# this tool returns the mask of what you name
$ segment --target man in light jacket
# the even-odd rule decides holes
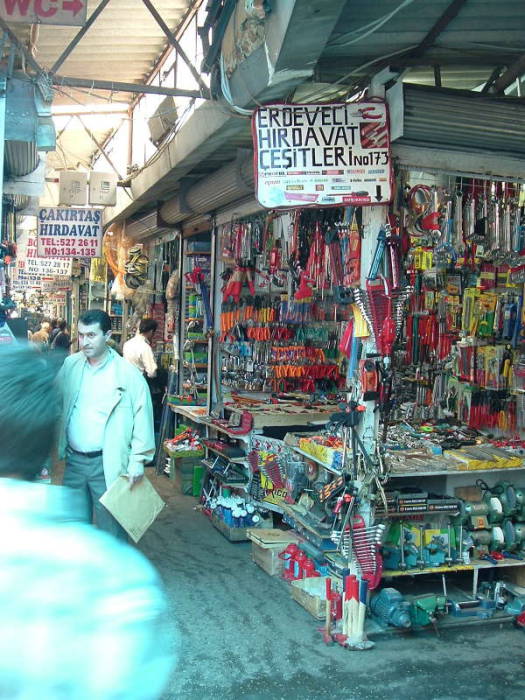
[[[138,370],[107,346],[111,333],[111,318],[102,310],[89,310],[80,315],[78,326],[79,352],[66,358],[58,379],[63,398],[63,412],[59,443],[59,457],[66,460],[63,485],[80,490],[85,494],[87,514],[89,521],[94,508],[96,526],[122,539],[127,539],[126,533],[99,501],[106,489],[121,476],[127,477],[131,487],[143,477],[145,463],[151,460],[155,451],[152,406],[148,386]]]

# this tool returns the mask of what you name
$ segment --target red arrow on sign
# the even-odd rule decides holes
[[[63,0],[62,7],[64,11],[68,11],[68,10],[72,12],[74,16],[83,9],[84,3],[80,0]]]

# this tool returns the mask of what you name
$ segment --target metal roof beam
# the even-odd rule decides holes
[[[171,44],[176,50],[178,54],[186,64],[200,88],[202,94],[197,95],[205,99],[210,99],[210,92],[200,75],[174,35],[164,21],[150,0],[143,0],[143,2],[150,12],[168,39]]]
[[[484,94],[488,93],[490,89],[501,74],[504,67],[500,65],[495,68],[492,72],[490,76],[485,84],[481,90],[481,93]]]
[[[24,57],[28,65],[30,65],[37,74],[45,73],[42,68],[23,44],[19,41],[17,37],[4,20],[0,17],[0,26],[8,36],[12,45],[16,46]]]
[[[502,93],[513,81],[522,76],[525,72],[525,53],[521,57],[516,60],[513,64],[509,66],[505,73],[496,80],[493,88],[495,93]]]
[[[61,66],[77,45],[111,0],[102,0],[95,10],[90,16],[86,23],[77,33],[52,66],[50,70],[51,73],[55,73]]]
[[[108,90],[114,92],[126,92],[144,94],[156,94],[194,98],[202,97],[200,91],[151,85],[103,80],[97,80],[57,75],[52,76],[53,85],[60,87],[71,87],[86,88],[96,90]]]
[[[410,51],[410,55],[418,57],[422,56],[426,51],[430,47],[434,44],[436,39],[446,28],[449,24],[457,15],[467,0],[453,0],[438,19],[427,34],[416,48],[412,51]]]
[[[86,133],[97,147],[97,148],[107,161],[121,182],[124,179],[109,156],[103,147],[92,132],[87,126],[78,113],[76,117],[81,124],[84,129]],[[132,196],[128,190],[129,189],[124,189],[131,200]]]

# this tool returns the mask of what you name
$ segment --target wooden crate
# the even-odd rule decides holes
[[[248,528],[230,527],[221,519],[216,516],[212,512],[211,519],[212,524],[231,542],[246,541],[249,539],[247,534]]]
[[[313,577],[291,582],[291,589],[292,597],[310,613],[315,619],[324,619],[326,608],[326,577]]]
[[[281,545],[263,547],[252,540],[252,557],[253,561],[271,576],[279,576],[282,574],[284,561],[278,555],[286,548]]]
[[[505,569],[505,578],[511,582],[519,586],[525,587],[525,565],[510,568],[508,565]]]

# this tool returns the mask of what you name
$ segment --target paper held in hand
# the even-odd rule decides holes
[[[101,497],[100,501],[132,538],[136,544],[154,521],[166,504],[160,497],[149,480],[145,476],[130,490],[128,478],[121,476],[113,483]]]

